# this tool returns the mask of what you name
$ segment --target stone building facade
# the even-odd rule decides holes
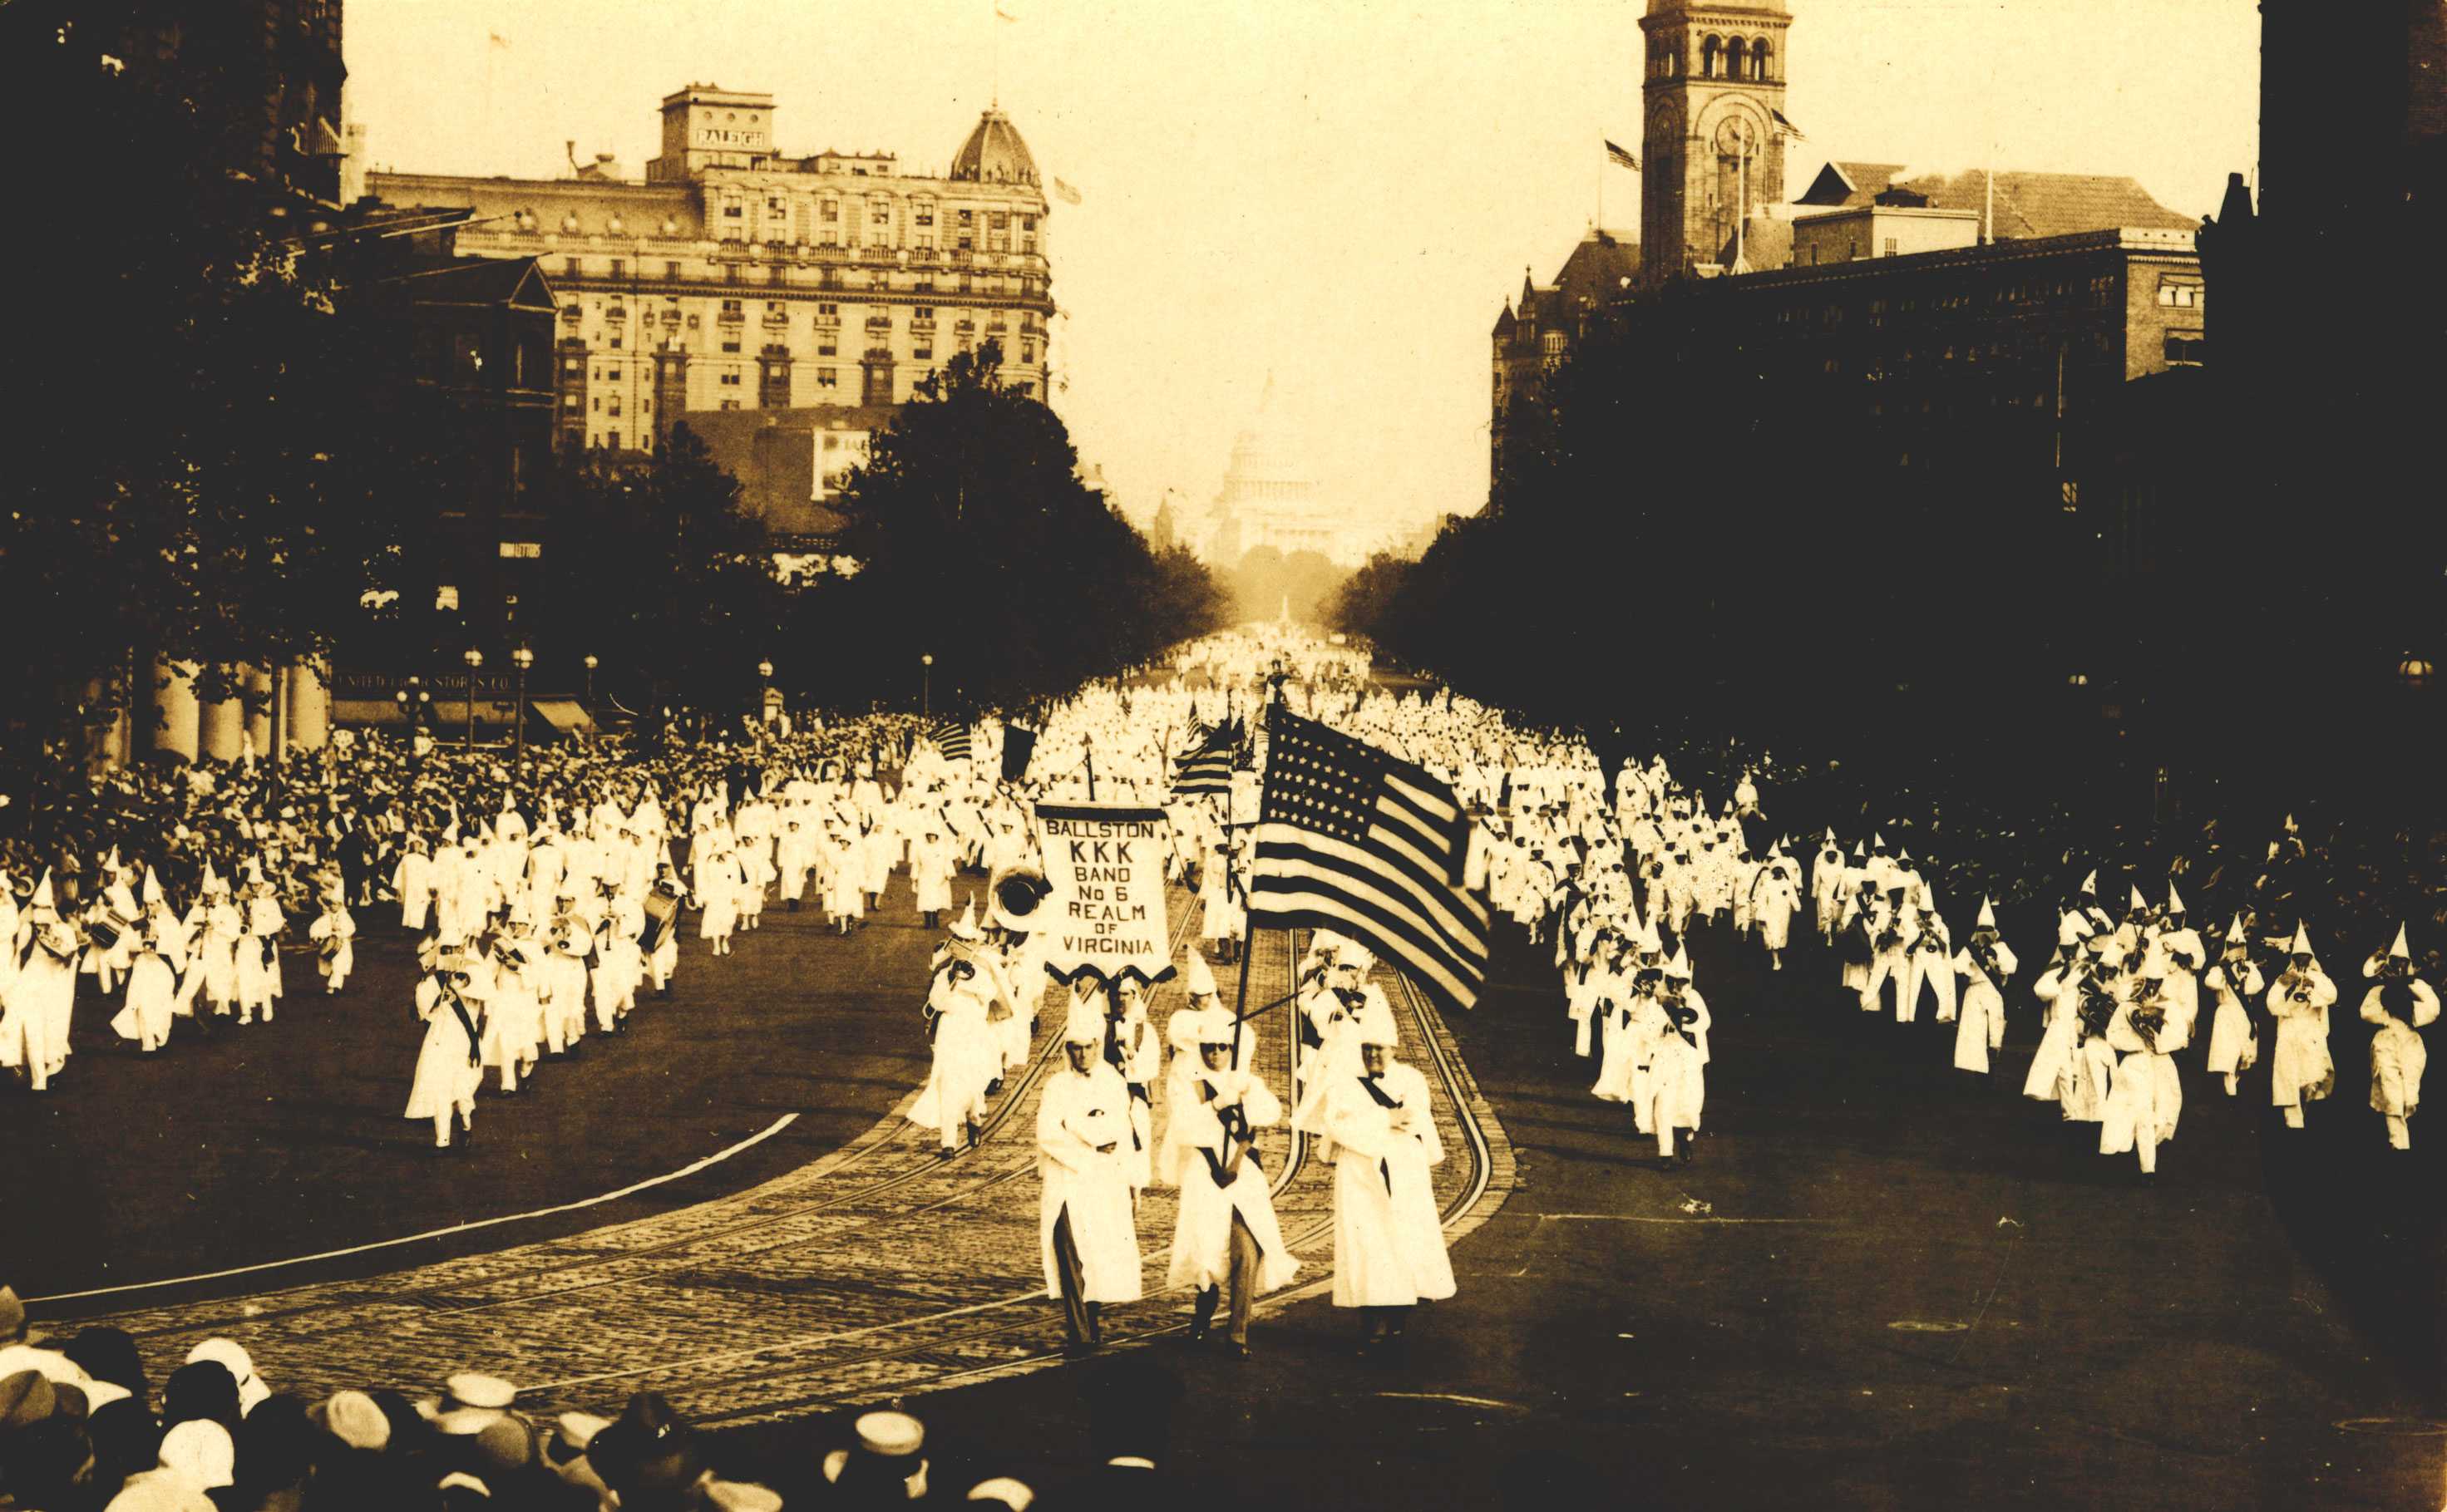
[[[1048,205],[1035,163],[1015,127],[1000,110],[986,111],[940,175],[909,173],[893,154],[833,152],[790,158],[776,150],[772,97],[692,84],[662,101],[663,150],[636,182],[599,161],[563,180],[518,180],[383,173],[369,176],[369,190],[392,204],[470,206],[475,217],[459,240],[465,254],[538,259],[562,300],[556,347],[556,436],[561,448],[650,450],[686,412],[828,406],[883,409],[901,404],[956,351],[998,344],[1006,381],[1039,396],[1047,392],[1052,296]]]

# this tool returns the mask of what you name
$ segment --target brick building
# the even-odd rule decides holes
[[[1547,290],[1526,288],[1495,326],[1490,512],[1502,513],[1508,457],[1540,443],[1550,419],[1543,386],[1563,359],[1599,330],[1629,344],[1641,385],[1736,382],[1771,434],[1783,423],[1843,425],[1848,456],[1927,482],[1931,470],[1978,467],[1982,489],[2061,500],[2101,543],[2111,572],[2147,565],[2139,519],[2168,472],[2122,409],[2135,382],[2199,368],[2206,360],[2205,293],[2191,223],[2124,177],[2019,172],[1921,174],[1896,164],[1831,162],[1790,203],[1783,200],[1788,12],[1778,0],[1745,6],[1649,0],[1641,247],[1592,232]],[[1883,491],[1874,476],[1850,480],[1872,499]]]
[[[897,407],[954,352],[999,343],[1006,381],[1036,394],[1046,393],[1052,303],[1048,208],[1037,167],[1015,126],[1000,110],[986,110],[940,175],[909,173],[893,154],[833,152],[787,157],[777,149],[771,96],[692,84],[662,101],[662,151],[636,182],[601,158],[557,180],[374,173],[368,187],[394,203],[468,206],[474,217],[459,246],[474,255],[540,259],[561,300],[557,353],[557,441],[562,448],[650,449],[674,421],[692,411]]]

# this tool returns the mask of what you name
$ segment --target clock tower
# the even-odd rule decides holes
[[[1658,279],[1685,275],[1698,266],[1729,262],[1737,228],[1756,206],[1783,202],[1785,125],[1780,110],[1785,91],[1786,39],[1792,19],[1781,0],[1753,0],[1746,4],[1713,4],[1698,0],[1651,0],[1641,25],[1645,42],[1641,259],[1644,275]]]

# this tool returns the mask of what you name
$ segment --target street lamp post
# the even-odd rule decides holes
[[[598,656],[589,653],[582,658],[585,674],[584,703],[591,714],[593,677],[599,665]]]
[[[463,659],[468,670],[466,695],[467,728],[466,737],[466,750],[472,755],[476,729],[476,703],[478,675],[483,665],[484,658],[481,650],[471,647],[464,654]]]
[[[760,697],[756,711],[757,722],[761,726],[768,722],[773,664],[769,659],[761,659],[755,667],[760,678]]]
[[[512,660],[517,670],[517,703],[514,714],[515,743],[515,761],[523,765],[526,703],[526,679],[535,658],[531,648],[522,644],[512,652]]]
[[[930,715],[931,677],[931,668],[935,659],[931,653],[923,653],[920,658],[921,664],[921,718]]]

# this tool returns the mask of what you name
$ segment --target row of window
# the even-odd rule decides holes
[[[1768,38],[1723,37],[1710,32],[1699,39],[1696,67],[1698,78],[1773,82],[1776,77],[1773,70],[1774,47]],[[1681,78],[1694,67],[1686,39],[1669,35],[1652,37],[1648,52],[1648,71],[1651,78]]]

